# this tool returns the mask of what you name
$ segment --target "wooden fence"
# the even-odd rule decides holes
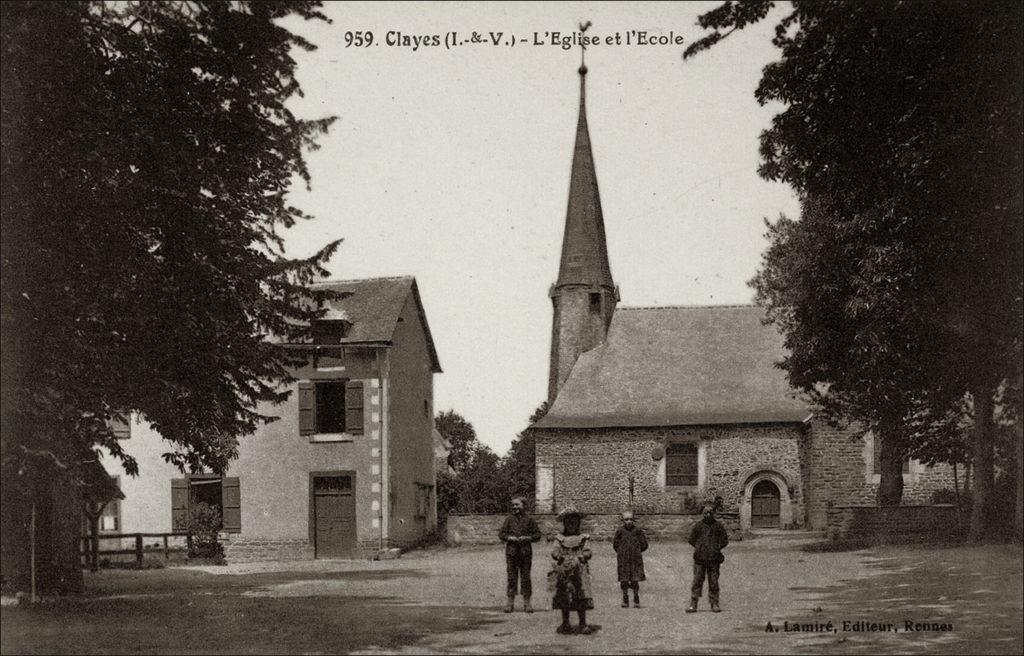
[[[81,541],[81,549],[82,565],[93,571],[98,570],[99,556],[104,555],[135,555],[135,563],[142,563],[146,554],[162,554],[165,560],[169,560],[172,553],[185,553],[191,549],[192,534],[176,533],[130,533],[128,534],[102,534],[94,536],[82,536]],[[117,540],[122,547],[115,549],[99,549],[99,542],[109,540]],[[144,543],[146,538],[162,538],[162,546],[152,547],[147,548]],[[186,539],[186,546],[170,546],[170,538],[182,538]],[[134,543],[132,548],[128,549],[123,548],[124,539],[131,539]]]

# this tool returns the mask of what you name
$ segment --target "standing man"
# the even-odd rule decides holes
[[[696,613],[698,601],[702,594],[705,577],[708,581],[708,596],[712,612],[721,612],[719,604],[719,585],[720,565],[725,560],[721,550],[728,544],[728,534],[723,525],[716,520],[714,506],[706,503],[702,510],[703,519],[693,526],[688,541],[693,547],[694,571],[691,592],[691,605],[686,609],[687,613]]]
[[[532,589],[530,572],[532,563],[532,544],[541,538],[539,527],[533,518],[524,513],[524,499],[516,497],[511,500],[511,513],[505,520],[499,532],[499,537],[506,545],[507,587],[507,604],[503,612],[510,613],[514,610],[514,600],[518,591],[522,593],[524,600],[524,612],[532,613],[531,599]]]

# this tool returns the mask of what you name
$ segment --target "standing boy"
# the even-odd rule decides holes
[[[688,542],[694,547],[694,572],[691,593],[691,605],[686,609],[687,613],[696,613],[698,601],[702,594],[705,577],[708,581],[708,596],[712,612],[722,612],[719,603],[719,583],[720,565],[725,560],[721,550],[728,544],[728,535],[723,525],[716,520],[714,507],[707,503],[702,510],[703,519],[692,527]]]
[[[532,613],[531,598],[532,591],[531,578],[532,554],[532,544],[541,538],[540,530],[534,519],[524,513],[524,500],[518,497],[511,500],[511,513],[505,520],[499,532],[499,537],[506,545],[507,593],[507,604],[503,612],[510,613],[514,610],[514,600],[518,590],[524,596],[524,612]]]

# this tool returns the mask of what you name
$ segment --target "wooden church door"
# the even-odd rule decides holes
[[[762,480],[755,485],[751,494],[751,528],[774,528],[780,526],[780,492],[777,486],[770,480]]]

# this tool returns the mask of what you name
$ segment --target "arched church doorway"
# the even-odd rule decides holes
[[[764,479],[755,484],[751,493],[751,505],[750,524],[751,528],[776,528],[780,526],[780,490],[772,480]]]

